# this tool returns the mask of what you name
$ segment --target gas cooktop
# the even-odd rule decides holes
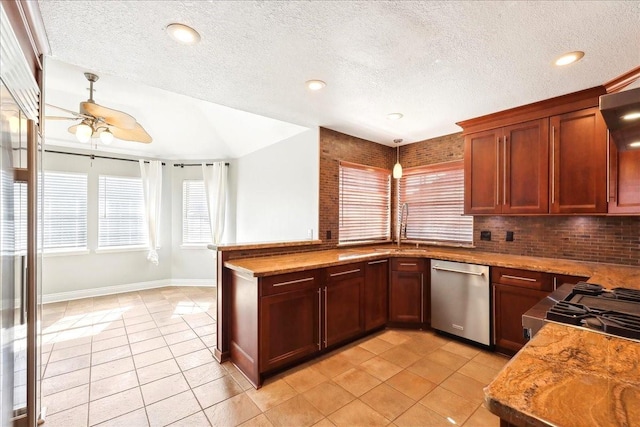
[[[570,294],[562,300],[557,302],[546,312],[546,319],[557,322],[590,328],[608,334],[632,339],[640,341],[640,290],[623,288],[605,289],[600,285],[580,282],[573,287]]]

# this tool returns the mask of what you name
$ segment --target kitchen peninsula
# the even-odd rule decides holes
[[[219,310],[227,304],[228,312],[218,319],[218,330],[223,331],[226,324],[227,331],[252,329],[250,340],[255,347],[247,351],[241,344],[231,351],[241,355],[245,365],[235,356],[230,357],[244,372],[255,386],[259,387],[264,374],[269,375],[270,371],[260,364],[261,351],[265,348],[260,342],[258,303],[260,287],[272,285],[273,277],[287,275],[305,275],[293,280],[304,280],[291,285],[302,287],[309,285],[310,295],[317,293],[317,287],[322,288],[326,279],[319,271],[338,268],[337,273],[346,272],[357,277],[351,266],[357,264],[365,266],[372,262],[407,258],[447,260],[489,265],[493,267],[521,269],[552,274],[588,277],[590,282],[600,284],[608,288],[620,286],[640,288],[640,269],[636,267],[568,260],[499,254],[463,248],[425,247],[418,248],[406,246],[399,249],[395,246],[385,245],[353,248],[318,250],[319,243],[306,242],[306,245],[283,247],[270,250],[289,251],[297,250],[301,252],[257,256],[244,247],[245,253],[233,259],[225,259],[219,255],[218,262],[222,280],[219,287]],[[524,350],[517,354],[486,391],[488,407],[496,414],[519,425],[545,425],[548,415],[533,407],[518,406],[502,397],[509,394],[522,395],[522,383],[510,381],[511,374],[504,374],[509,370],[513,372],[520,367],[530,369],[535,367],[528,362],[534,348],[536,358],[557,358],[556,354],[577,356],[598,362],[604,355],[591,353],[588,348],[599,352],[621,339],[614,340],[594,332],[584,331],[577,332],[566,326],[546,325]],[[547,398],[557,392],[555,387],[563,376],[571,373],[558,365],[544,365],[556,375],[553,382],[538,384],[537,389]],[[314,346],[307,346],[302,361],[324,352],[324,345],[320,341],[319,332],[309,340]],[[640,344],[629,342],[624,347],[631,360],[640,363]],[[295,357],[280,364],[278,360],[271,360],[276,370],[297,363]],[[236,290],[232,291],[236,279],[243,282],[240,296],[231,298]],[[230,343],[230,335],[218,336],[218,343],[234,348]],[[238,314],[252,306],[256,311],[247,318],[247,313]],[[538,424],[526,424],[521,421],[528,418],[539,420]],[[575,343],[590,343],[580,351],[576,350]],[[317,318],[321,313],[320,308],[314,308],[310,303],[310,308]],[[620,399],[628,399],[633,390],[631,386]],[[513,413],[525,413],[526,417],[515,417]],[[353,337],[363,336],[367,331],[363,331]],[[563,339],[549,338],[550,333],[553,337],[567,337]],[[246,363],[252,366],[248,370]],[[616,369],[616,375],[622,373]],[[317,304],[317,300],[309,299]]]

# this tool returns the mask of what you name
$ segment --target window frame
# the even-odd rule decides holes
[[[416,201],[408,201],[409,210],[407,238],[402,240],[410,242],[431,244],[447,246],[466,247],[473,247],[473,216],[468,215],[464,215],[464,160],[454,160],[456,161],[445,162],[419,166],[404,169],[402,178],[398,179],[396,188],[397,192],[397,227],[400,228],[400,216],[402,204],[408,200],[402,188],[408,177],[417,176],[422,176],[430,174],[436,174],[440,172],[457,171],[462,172],[462,176],[459,182],[459,187],[456,187],[461,194],[459,201],[460,218],[469,218],[460,221],[469,223],[465,234],[468,236],[468,240],[436,238],[426,238],[425,234],[429,232],[423,230],[416,232],[412,235],[411,219],[412,215],[416,218],[416,209],[419,209],[421,205],[416,206]],[[419,210],[418,215],[419,221],[423,223],[427,226],[426,222],[431,218],[430,215]]]
[[[365,165],[344,161],[339,161],[338,170],[338,245],[343,246],[373,243],[386,243],[391,242],[392,194],[391,188],[392,184],[391,177],[391,171],[383,168]],[[359,238],[350,237],[343,239],[346,230],[344,223],[345,219],[343,216],[345,210],[343,192],[343,168],[373,173],[379,177],[384,175],[385,184],[384,193],[378,191],[378,194],[383,194],[381,200],[386,198],[386,205],[384,214],[373,218],[384,225],[384,231],[383,236],[373,234],[363,235]],[[346,218],[363,225],[371,223],[361,218]],[[368,228],[374,228],[364,226],[364,230],[360,229],[355,231],[364,231]],[[349,204],[347,208],[352,207]],[[378,231],[382,231],[381,227]]]

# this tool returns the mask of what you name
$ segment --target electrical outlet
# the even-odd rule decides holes
[[[309,230],[308,228],[308,232],[307,235],[308,239],[312,240],[313,238],[313,230],[311,227]]]
[[[506,234],[506,241],[510,242],[513,241],[514,241],[514,232],[512,231],[507,231]]]
[[[480,236],[481,240],[486,241],[491,241],[491,231],[488,231],[484,230],[486,231],[481,231]]]

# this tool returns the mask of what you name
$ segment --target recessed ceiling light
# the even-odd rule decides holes
[[[172,38],[180,43],[190,45],[197,44],[200,40],[200,36],[198,32],[192,28],[186,25],[177,23],[174,23],[167,26],[166,30]]]
[[[640,147],[640,141],[636,141],[631,143],[630,144],[629,142],[628,147],[632,148],[636,148]]]
[[[324,81],[320,80],[309,80],[305,83],[308,89],[313,91],[317,91],[325,87],[326,83]]]
[[[622,119],[629,121],[633,120],[640,119],[640,112],[631,112],[633,113],[624,114],[626,115],[622,116]]]
[[[581,51],[573,51],[575,52],[570,52],[565,54],[561,56],[555,61],[555,65],[560,66],[564,66],[578,61],[584,57],[585,53]]]
[[[391,113],[387,115],[387,119],[392,120],[398,120],[404,117],[402,113]]]

